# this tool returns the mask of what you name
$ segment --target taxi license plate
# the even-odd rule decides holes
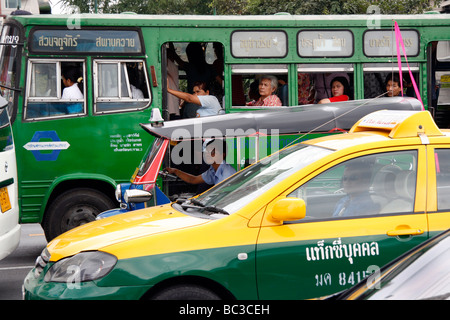
[[[2,213],[3,213],[11,209],[11,205],[9,196],[8,192],[7,187],[2,187],[4,188],[0,188],[0,206]]]

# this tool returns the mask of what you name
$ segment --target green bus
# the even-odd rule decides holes
[[[0,42],[0,92],[8,100],[17,150],[20,215],[22,223],[41,223],[48,239],[76,226],[95,219],[98,213],[117,206],[114,197],[115,184],[127,182],[151,141],[150,136],[145,134],[139,124],[148,122],[152,109],[160,109],[165,120],[189,117],[192,106],[181,107],[167,92],[168,78],[174,79],[179,91],[191,91],[194,78],[186,52],[194,44],[201,47],[200,57],[209,73],[208,81],[226,113],[259,109],[248,105],[251,85],[264,73],[278,77],[281,108],[317,102],[321,95],[326,95],[330,76],[340,75],[348,78],[352,90],[351,99],[366,99],[382,96],[386,89],[384,82],[387,75],[397,72],[393,21],[397,21],[401,29],[411,72],[419,88],[425,108],[433,112],[440,127],[449,126],[450,86],[450,21],[446,15],[434,14],[411,16],[294,16],[290,15],[256,16],[149,16],[129,14],[109,15],[35,15],[10,16],[4,21]],[[81,96],[67,97],[63,92],[69,69],[74,74]],[[405,95],[415,96],[410,89],[411,78],[405,73]],[[405,60],[402,69],[407,70]]]

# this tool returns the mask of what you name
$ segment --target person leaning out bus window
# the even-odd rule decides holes
[[[260,78],[259,85],[259,93],[260,97],[258,100],[249,102],[247,105],[250,106],[282,106],[282,103],[278,96],[275,93],[278,87],[278,80],[275,76],[269,75],[265,75]]]
[[[344,77],[335,77],[331,82],[331,87],[332,97],[323,99],[318,102],[320,104],[334,102],[346,101],[349,100],[350,91],[350,87],[348,82],[346,78]]]
[[[194,83],[193,94],[188,93],[171,89],[168,85],[166,90],[171,94],[183,100],[188,103],[192,103],[201,106],[197,111],[197,117],[202,117],[216,115],[220,113],[222,109],[220,104],[218,100],[215,96],[209,94],[209,89],[206,82],[198,81]]]
[[[62,71],[62,80],[65,87],[63,90],[62,95],[62,99],[72,100],[73,99],[83,99],[83,94],[80,89],[79,84],[81,84],[83,80],[82,77],[77,76],[77,71],[73,68],[68,68]]]
[[[385,82],[387,94],[387,96],[392,97],[399,96],[401,93],[401,89],[399,76],[396,74],[389,74],[386,78]]]

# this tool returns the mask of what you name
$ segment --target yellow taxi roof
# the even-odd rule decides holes
[[[370,143],[393,141],[399,142],[407,144],[428,143],[430,138],[450,136],[450,131],[443,131],[438,128],[431,115],[428,111],[407,111],[383,110],[369,114],[358,121],[351,129],[348,134],[329,136],[306,141],[305,144],[311,144],[331,149],[338,150]],[[419,138],[419,140],[409,138]]]

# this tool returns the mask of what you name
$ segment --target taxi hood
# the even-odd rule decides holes
[[[101,250],[101,248],[125,241],[155,234],[179,230],[208,223],[213,220],[197,218],[188,216],[181,213],[172,208],[170,204],[162,206],[149,208],[130,212],[95,221],[71,230],[57,237],[48,244],[47,248],[51,255],[50,261],[54,262],[66,257],[74,255],[82,251],[86,251]]]

